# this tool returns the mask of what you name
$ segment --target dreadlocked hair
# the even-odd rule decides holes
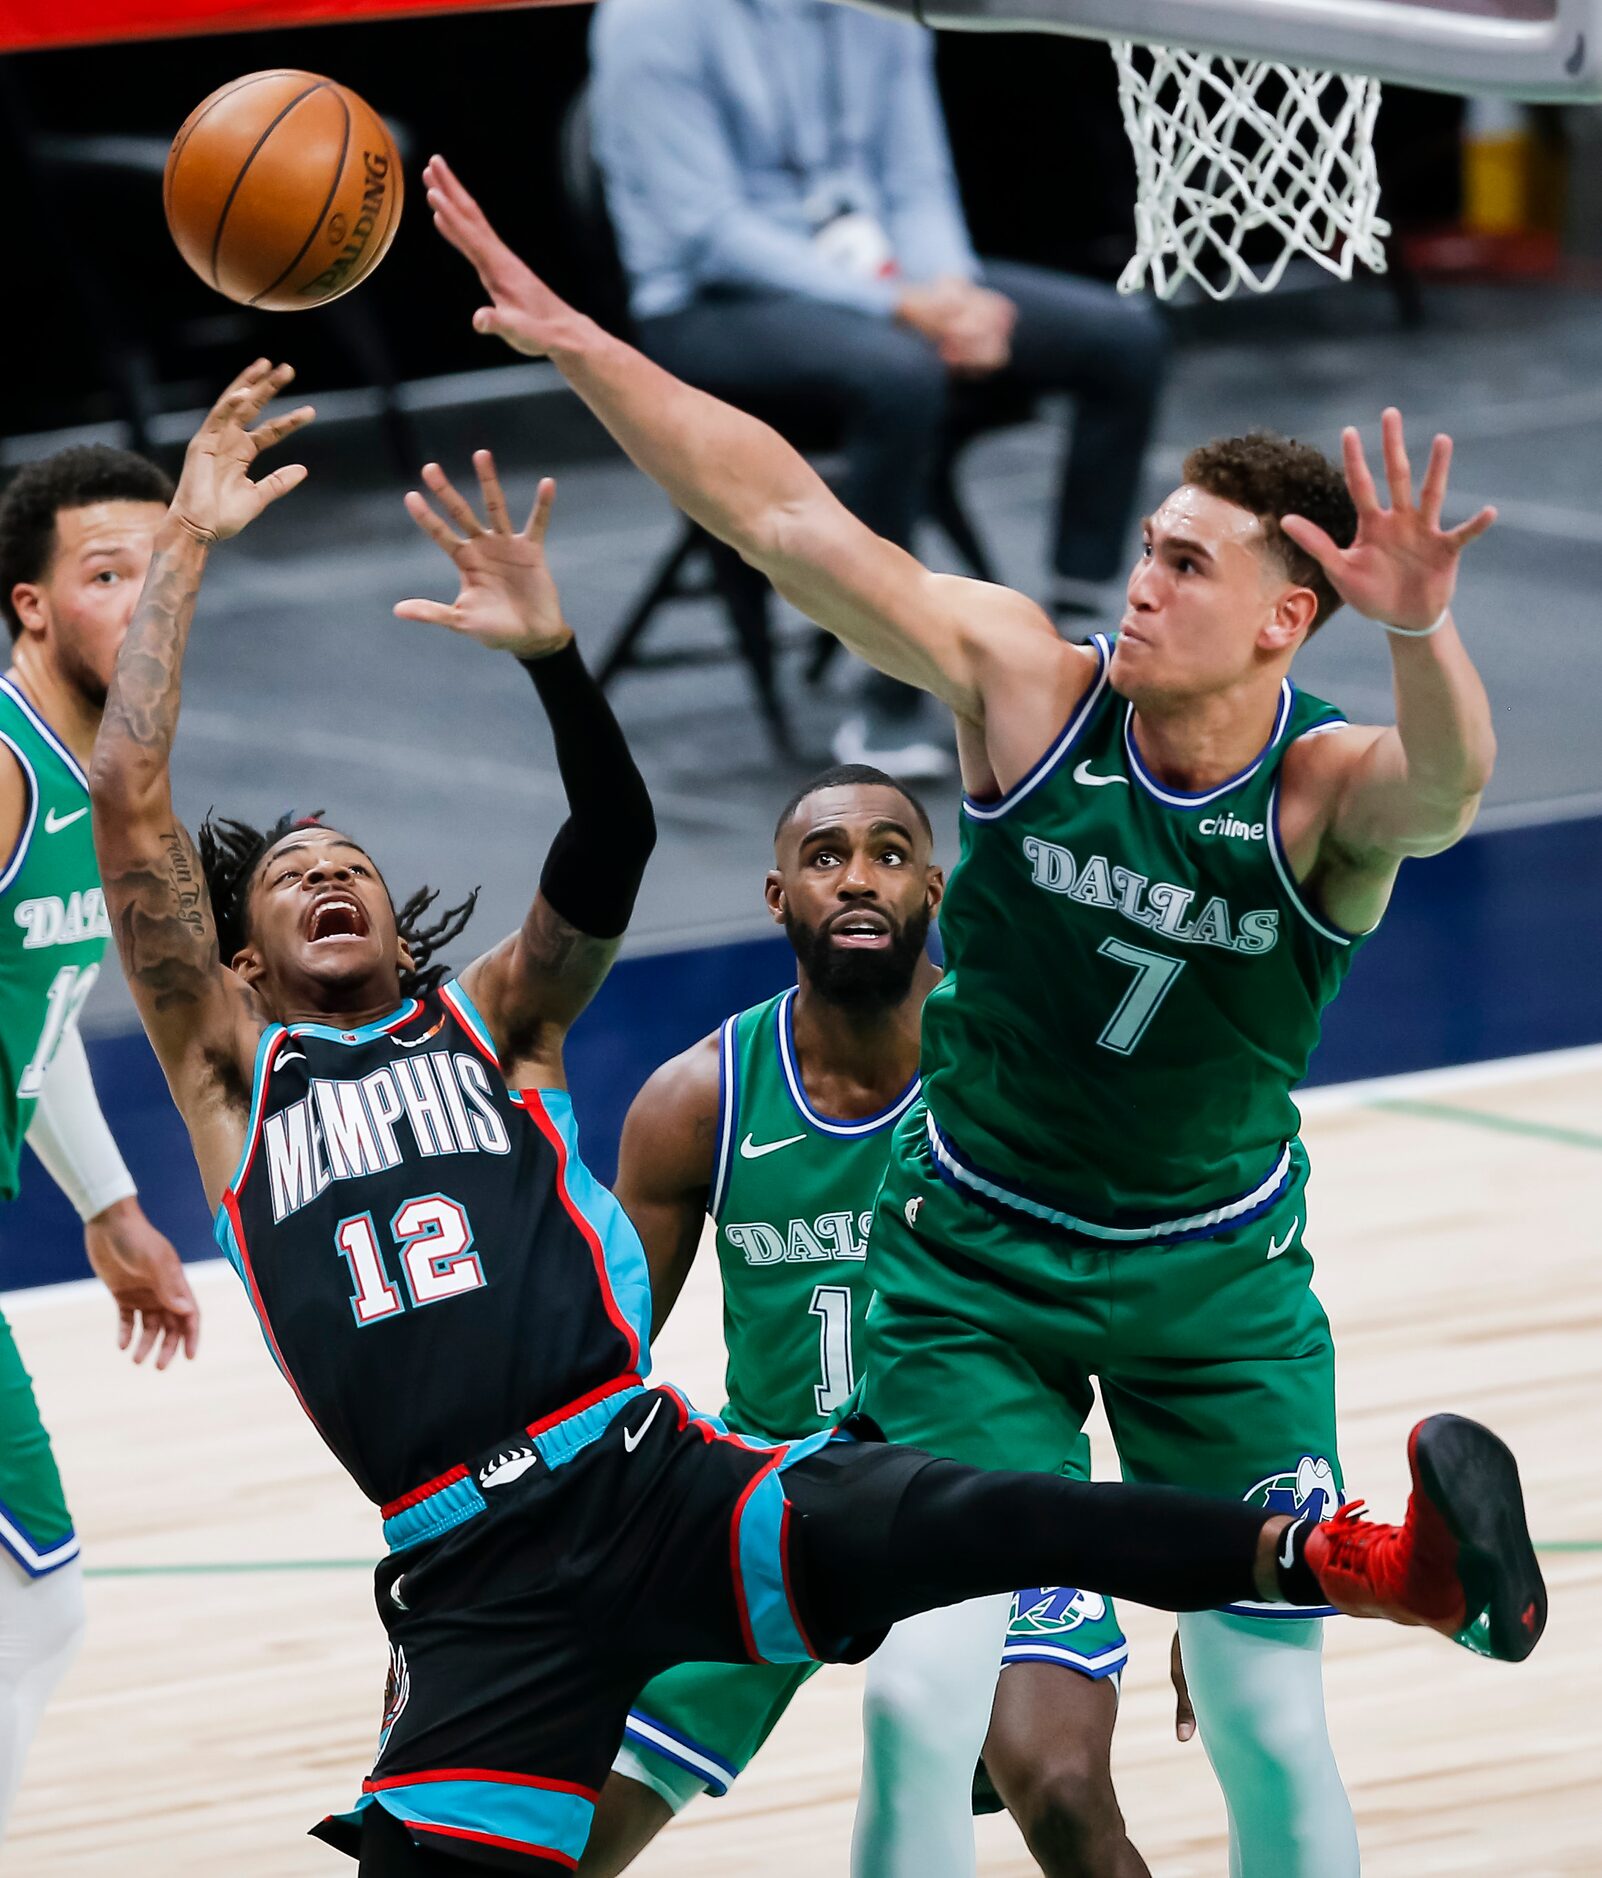
[[[199,829],[198,851],[211,902],[220,955],[226,964],[248,943],[248,890],[265,855],[295,829],[321,827],[324,810],[298,817],[291,811],[282,815],[265,831],[238,820],[208,814]],[[413,958],[413,968],[400,970],[400,989],[407,997],[421,997],[439,985],[450,973],[446,963],[431,963],[439,949],[460,935],[471,917],[480,890],[476,889],[461,903],[444,911],[430,924],[423,923],[423,917],[439,898],[439,890],[423,887],[415,891],[396,912],[397,931]]]

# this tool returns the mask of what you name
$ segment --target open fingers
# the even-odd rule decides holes
[[[136,1364],[142,1364],[156,1343],[161,1327],[159,1313],[148,1309],[142,1313],[140,1337],[132,1353],[132,1361]]]
[[[422,473],[430,491],[467,539],[482,535],[485,529],[469,503],[456,489],[437,462],[426,463]]]
[[[1342,433],[1343,466],[1349,492],[1360,519],[1378,510],[1379,506],[1377,491],[1367,463],[1359,432],[1354,426],[1346,426]]]
[[[395,618],[414,622],[454,628],[457,623],[456,609],[452,606],[419,598],[396,603],[392,610]]]
[[[1281,531],[1295,544],[1309,554],[1327,571],[1339,563],[1342,551],[1329,534],[1322,528],[1308,519],[1294,514],[1287,514],[1280,519]]]
[[[1384,464],[1393,510],[1410,509],[1413,505],[1412,474],[1406,450],[1402,415],[1395,406],[1387,407],[1382,416],[1382,439]]]
[[[179,1350],[181,1338],[179,1321],[170,1314],[162,1313],[161,1338],[154,1367],[159,1372],[167,1368]]]
[[[439,547],[452,557],[463,542],[434,511],[420,491],[407,491],[403,499],[405,508],[416,525]]]
[[[478,478],[487,517],[493,530],[508,535],[513,532],[506,501],[491,452],[485,449],[473,452],[473,465]]]
[[[534,503],[524,532],[531,541],[537,544],[543,543],[550,521],[556,489],[555,479],[548,477],[541,479],[537,489]]]
[[[304,405],[286,413],[263,421],[248,433],[258,452],[272,447],[312,422],[315,416],[314,406]]]
[[[1438,434],[1434,437],[1419,496],[1419,514],[1426,526],[1434,528],[1439,526],[1447,485],[1452,452],[1452,440],[1446,434]]]
[[[1445,539],[1458,552],[1487,532],[1497,519],[1496,507],[1488,505],[1480,510],[1472,517],[1455,529],[1447,532]]]

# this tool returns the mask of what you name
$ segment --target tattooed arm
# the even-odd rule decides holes
[[[259,360],[229,387],[189,446],[184,469],[116,665],[89,773],[95,841],[107,906],[128,982],[177,1104],[190,1130],[209,1200],[215,1206],[237,1156],[248,1102],[252,1054],[264,1020],[251,993],[220,958],[212,912],[194,841],[173,810],[169,762],[179,714],[182,661],[209,548],[241,530],[263,507],[303,479],[305,469],[292,465],[254,484],[245,472],[260,450],[310,421],[308,409],[246,429],[292,374]]]
[[[490,453],[480,450],[474,459],[488,525],[434,464],[426,465],[423,478],[454,529],[414,490],[405,500],[414,521],[453,559],[461,587],[453,605],[415,598],[394,608],[399,617],[445,627],[490,649],[512,652],[532,680],[551,726],[570,813],[549,850],[533,905],[519,930],[467,968],[461,979],[492,1032],[508,1082],[517,1087],[558,1087],[563,1081],[561,1050],[565,1034],[604,980],[620,943],[656,833],[649,796],[610,708],[581,660],[543,550],[555,485],[543,480],[525,528],[514,532]]]

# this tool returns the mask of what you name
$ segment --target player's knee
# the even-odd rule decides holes
[[[1034,1857],[1053,1878],[1095,1878],[1110,1867],[1109,1849],[1124,1838],[1124,1825],[1107,1764],[1075,1752],[1073,1743],[1054,1744],[1041,1763],[1023,1772],[1012,1784],[1014,1791],[1004,1795]]]
[[[918,1663],[875,1662],[863,1696],[862,1718],[866,1747],[885,1771],[893,1773],[893,1764],[911,1770],[948,1758],[969,1770],[978,1750],[971,1744],[960,1744],[951,1723],[951,1709],[937,1678],[930,1677]]]

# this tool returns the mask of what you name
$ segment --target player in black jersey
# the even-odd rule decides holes
[[[523,927],[450,979],[426,955],[456,922],[423,931],[416,897],[399,914],[371,857],[334,828],[301,822],[257,839],[239,823],[216,824],[198,849],[173,813],[169,773],[185,645],[208,553],[305,477],[299,465],[250,480],[255,456],[311,421],[309,408],[255,422],[292,374],[261,360],[236,379],[192,442],[118,665],[90,774],[96,838],[112,923],[140,1012],[188,1126],[222,1247],[244,1280],[274,1358],[318,1431],[383,1515],[388,1550],[374,1587],[392,1658],[377,1760],[356,1809],[316,1829],[382,1878],[576,1862],[633,1696],[675,1661],[859,1659],[892,1623],[919,1610],[1028,1583],[1072,1583],[1170,1608],[1206,1608],[1245,1597],[1324,1604],[1453,1632],[1484,1607],[1498,1653],[1527,1654],[1545,1611],[1510,1455],[1477,1425],[1439,1416],[1414,1431],[1414,1494],[1401,1529],[1340,1520],[1314,1530],[1246,1506],[1176,1492],[971,1470],[878,1442],[862,1423],[775,1448],[732,1437],[670,1387],[647,1388],[649,1289],[639,1238],[581,1161],[562,1069],[562,1037],[606,975],[655,837],[648,797],[615,720],[579,658],[542,555],[553,485],[515,531],[487,452],[475,458],[487,524],[431,464],[423,476],[450,525],[415,491],[407,509],[458,567],[456,602],[405,601],[399,616],[438,624],[522,660],[551,723],[569,807]]]

